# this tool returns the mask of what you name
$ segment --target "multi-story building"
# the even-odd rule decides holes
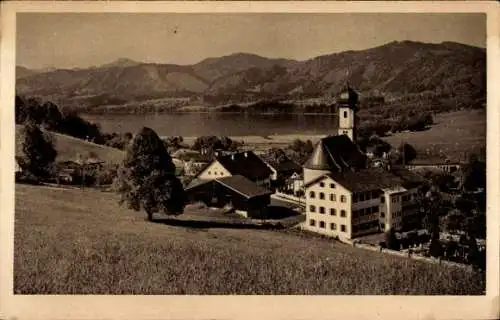
[[[391,228],[400,229],[407,223],[412,223],[417,218],[418,208],[415,202],[415,195],[421,181],[419,177],[402,168],[367,168],[367,157],[355,143],[356,135],[356,130],[355,126],[357,95],[352,89],[348,89],[345,93],[341,94],[339,101],[339,135],[326,137],[318,142],[311,156],[304,166],[304,183],[306,210],[306,220],[304,224],[304,229],[343,239],[350,239],[370,233],[385,231]]]

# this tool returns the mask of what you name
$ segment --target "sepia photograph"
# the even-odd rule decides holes
[[[3,230],[12,231],[12,287],[7,289],[14,295],[164,295],[168,296],[223,295],[406,296],[486,296],[489,267],[498,263],[498,243],[488,241],[492,231],[486,224],[496,209],[491,207],[490,178],[491,145],[487,144],[490,102],[486,92],[489,78],[487,10],[451,12],[375,12],[271,10],[183,10],[161,11],[69,10],[20,10],[11,15],[15,38],[8,41],[15,51],[2,55],[11,59],[11,72],[2,71],[2,79],[11,83],[12,91],[2,98],[2,131],[2,158],[11,157],[2,174],[12,193],[12,226]]]

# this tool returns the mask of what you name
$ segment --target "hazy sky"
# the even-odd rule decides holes
[[[486,22],[484,14],[415,14],[397,14],[393,13],[375,14],[358,13],[354,14],[338,13],[312,14],[224,14],[183,14],[161,13],[134,14],[114,13],[80,13],[62,14],[40,13],[17,13],[17,64],[31,68],[56,67],[84,67],[106,63],[124,57],[139,61],[184,64],[196,63],[208,57],[215,57],[238,52],[254,53],[264,56],[305,60],[319,55],[348,50],[361,50],[394,41],[408,40],[431,42],[453,41],[482,47],[486,45]]]

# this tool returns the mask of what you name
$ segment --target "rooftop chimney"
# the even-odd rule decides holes
[[[245,157],[248,157],[248,155],[246,151],[244,154]]]
[[[235,161],[234,160],[234,154],[231,155],[231,160]]]

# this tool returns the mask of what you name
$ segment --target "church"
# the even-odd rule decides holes
[[[399,230],[414,228],[418,223],[418,208],[415,198],[422,181],[419,177],[402,168],[385,169],[381,168],[369,168],[368,163],[368,157],[361,150],[356,143],[357,109],[359,96],[351,87],[347,86],[346,90],[341,93],[337,99],[338,115],[338,130],[337,135],[325,137],[316,144],[312,154],[303,167],[305,202],[306,206],[305,210],[306,220],[303,225],[304,229],[343,240],[347,240],[373,233],[384,232],[390,229]]]

